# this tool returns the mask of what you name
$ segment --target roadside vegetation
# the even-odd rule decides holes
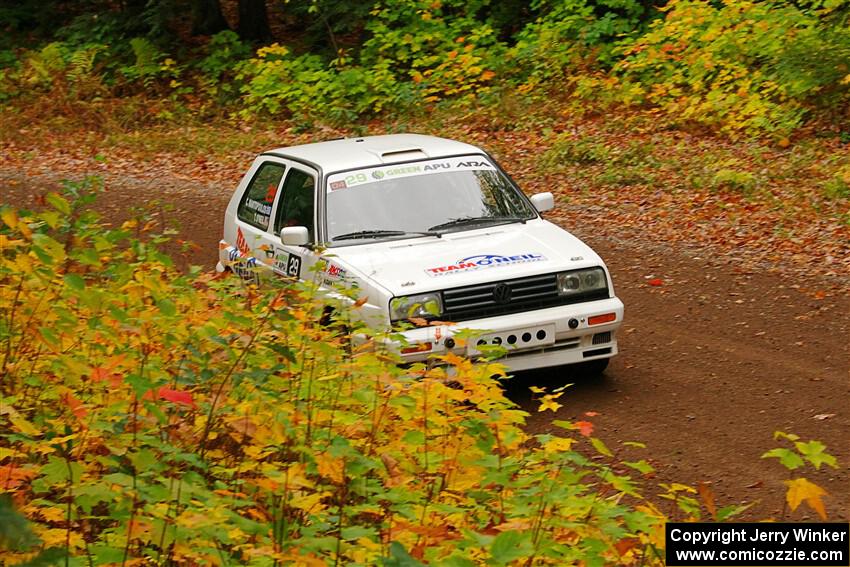
[[[0,207],[0,564],[353,564],[358,565],[663,564],[665,520],[734,519],[747,504],[718,502],[709,485],[656,484],[650,458],[627,462],[593,435],[592,419],[554,423],[560,433],[531,436],[523,431],[525,415],[500,393],[498,365],[473,366],[458,357],[442,361],[453,371],[422,366],[402,369],[378,341],[351,350],[351,312],[340,310],[343,326],[320,327],[313,286],[279,282],[262,291],[194,269],[180,272],[157,248],[170,236],[144,216],[110,229],[88,211],[101,181],[93,178],[35,198],[36,212]],[[528,192],[552,190],[569,225],[604,215],[612,234],[635,229],[668,242],[717,246],[768,266],[782,261],[807,276],[794,285],[816,298],[847,291],[835,277],[850,271],[850,2],[839,0],[698,1],[576,0],[522,2],[389,0],[354,5],[332,1],[135,0],[75,2],[26,0],[0,9],[0,167],[75,179],[93,171],[106,175],[174,175],[231,187],[259,149],[342,136],[415,130],[470,141],[491,149]],[[779,447],[764,454],[789,470],[783,519],[798,519],[804,509],[830,517],[824,490],[806,479],[806,470],[840,466],[822,444],[779,432]],[[540,411],[556,410],[568,390],[536,391]]]
[[[504,397],[498,382],[504,375],[499,364],[477,364],[450,354],[440,366],[398,367],[398,358],[381,347],[381,335],[356,324],[357,300],[330,325],[319,325],[324,304],[316,300],[314,284],[271,283],[263,289],[243,285],[238,278],[177,270],[157,249],[168,237],[155,231],[158,223],[139,217],[109,230],[87,209],[96,195],[97,179],[66,186],[66,194],[48,193],[38,213],[0,208],[0,420],[0,560],[5,564],[252,564],[452,565],[565,564],[663,565],[663,522],[669,519],[730,519],[748,508],[739,504],[721,505],[707,485],[660,484],[660,490],[646,488],[655,471],[646,459],[626,461],[594,435],[592,421],[555,421],[559,432],[531,436],[522,431],[526,414]],[[804,503],[825,520],[824,490],[794,470],[838,465],[822,443],[777,434],[792,445],[766,452],[793,472],[786,484],[789,515]],[[557,410],[565,387],[550,392],[535,387],[540,411]],[[366,344],[351,342],[352,331],[373,336]]]

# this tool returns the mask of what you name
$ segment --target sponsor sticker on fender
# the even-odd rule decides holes
[[[429,276],[434,277],[485,269],[518,264],[543,261],[548,260],[545,256],[535,253],[525,253],[523,254],[509,255],[488,254],[476,255],[461,259],[452,264],[424,269]]]

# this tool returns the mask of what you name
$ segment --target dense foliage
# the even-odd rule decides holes
[[[71,104],[114,96],[156,97],[167,102],[151,119],[170,119],[178,112],[229,113],[245,118],[279,114],[302,122],[322,120],[340,123],[383,112],[409,112],[440,101],[485,104],[518,94],[527,97],[575,95],[585,106],[625,105],[655,108],[670,125],[700,124],[733,135],[771,135],[781,140],[810,118],[825,117],[844,125],[847,121],[850,42],[850,4],[844,0],[767,1],[727,0],[674,0],[658,5],[638,0],[573,0],[518,2],[439,0],[383,0],[353,8],[327,0],[267,2],[272,21],[280,21],[278,43],[250,42],[227,29],[201,41],[191,37],[185,5],[175,0],[127,3],[123,12],[112,3],[93,1],[75,9],[58,0],[52,3],[67,10],[35,17],[27,8],[6,9],[7,29],[39,39],[26,48],[10,43],[0,57],[0,100],[29,102],[40,96],[65,99]],[[42,19],[59,20],[51,30]],[[193,0],[204,5],[218,0]]]
[[[68,185],[66,195],[48,194],[39,213],[0,209],[0,503],[0,562],[46,564],[65,559],[75,565],[153,562],[165,564],[306,564],[400,565],[613,564],[660,564],[663,556],[663,522],[668,518],[726,520],[747,506],[719,506],[710,488],[661,483],[665,512],[645,496],[640,477],[654,475],[647,460],[625,461],[592,434],[592,423],[555,421],[562,433],[530,436],[523,431],[525,415],[503,396],[497,382],[502,367],[446,356],[446,367],[417,365],[402,370],[380,334],[361,327],[341,305],[337,324],[317,325],[324,305],[315,301],[313,286],[268,282],[262,291],[235,278],[177,272],[156,247],[165,236],[153,233],[156,223],[142,219],[128,221],[119,229],[105,229],[86,208],[95,194],[88,184]],[[787,501],[792,511],[804,502],[826,519],[822,488],[793,472],[805,466],[838,466],[823,444],[779,433],[791,446],[766,452],[790,470]],[[557,410],[564,388],[550,392],[534,387],[542,411]],[[353,345],[350,332],[373,337]]]
[[[417,565],[414,559],[446,565],[507,564],[520,559],[538,563],[656,564],[662,544],[664,514],[641,497],[634,475],[652,472],[646,461],[620,463],[599,439],[589,438],[602,460],[592,459],[575,450],[590,424],[561,422],[563,434],[530,436],[521,430],[525,415],[505,398],[492,375],[502,373],[497,365],[478,365],[453,356],[445,360],[454,371],[417,365],[403,371],[378,338],[354,349],[341,329],[314,324],[321,312],[306,288],[287,285],[263,293],[241,286],[238,279],[178,274],[157,251],[151,223],[129,221],[119,230],[106,230],[82,209],[91,197],[77,185],[70,200],[53,193],[46,198],[46,209],[34,214],[2,209],[0,273],[0,423],[0,491],[31,523],[31,529],[5,499],[0,502],[0,536],[0,562],[26,560],[40,550],[43,561],[71,555],[75,564],[134,563],[141,559],[174,564],[374,564],[383,556],[389,565]],[[540,394],[544,407],[555,408],[559,394]],[[700,514],[692,499],[681,514]],[[684,487],[671,487],[670,496],[676,501]]]

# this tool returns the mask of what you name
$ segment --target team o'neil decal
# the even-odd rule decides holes
[[[452,264],[430,268],[426,268],[426,273],[431,276],[440,276],[497,267],[517,264],[544,261],[548,260],[545,256],[535,253],[522,253],[524,254],[511,255],[485,254],[472,256],[461,259]]]

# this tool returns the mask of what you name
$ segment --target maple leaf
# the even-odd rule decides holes
[[[592,423],[587,421],[578,421],[573,424],[578,429],[581,434],[586,437],[590,437],[593,432],[594,427]]]
[[[640,545],[640,541],[635,538],[625,538],[616,542],[614,546],[620,556],[622,556]]]
[[[196,407],[191,393],[173,389],[167,386],[163,386],[158,389],[157,394],[158,398],[178,404],[187,406],[192,408]]]
[[[664,285],[663,284],[663,280],[660,278],[653,278],[647,281],[647,283],[651,286],[655,286],[655,287]]]
[[[709,512],[715,521],[717,518],[717,510],[715,502],[715,497],[713,492],[708,484],[704,482],[700,482],[697,487],[700,496]]]
[[[788,487],[786,495],[786,499],[792,511],[795,511],[804,500],[808,505],[818,513],[822,520],[826,520],[827,516],[822,499],[827,493],[824,489],[804,478],[798,478],[796,479],[783,481]]]
[[[556,402],[553,395],[547,395],[542,397],[540,401],[540,406],[537,412],[542,412],[548,410],[555,412],[563,406],[557,402]]]

